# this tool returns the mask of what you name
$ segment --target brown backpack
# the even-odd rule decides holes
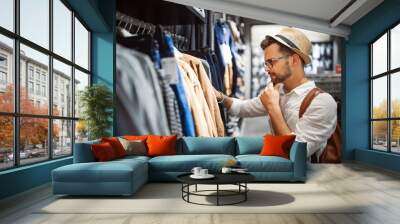
[[[317,156],[315,152],[311,157],[311,162],[314,163],[340,163],[341,161],[341,131],[339,123],[339,117],[341,116],[338,116],[338,121],[334,132],[329,139],[328,138],[327,144],[319,158],[317,161]],[[301,104],[299,114],[299,118],[301,118],[308,107],[311,103],[314,98],[319,94],[323,92],[322,90],[316,87],[309,92],[304,99]],[[338,106],[338,111],[340,111],[339,104]]]

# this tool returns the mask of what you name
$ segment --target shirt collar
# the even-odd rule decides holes
[[[279,90],[279,91],[281,95],[289,95],[293,93],[293,92],[300,96],[311,89],[316,87],[315,82],[311,80],[308,81],[300,85],[295,88],[290,92],[289,93],[285,93],[283,85],[282,84]]]

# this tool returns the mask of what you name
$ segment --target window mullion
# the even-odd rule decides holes
[[[20,98],[20,46],[19,39],[15,37],[14,42],[14,69],[13,67],[14,73],[14,110],[15,114],[20,114],[20,104],[19,106]],[[14,115],[14,136],[13,134],[14,142],[14,166],[20,166],[20,155],[19,151],[20,147],[20,118]],[[20,32],[20,17],[19,12],[20,4],[20,0],[14,0],[14,30],[18,36]]]
[[[387,74],[387,90],[388,88],[387,97],[388,101],[387,106],[388,114],[388,118],[392,118],[391,107],[391,74]],[[388,152],[391,152],[391,144],[392,140],[391,140],[392,124],[391,126],[392,121],[390,120],[389,119],[387,123],[388,141]],[[387,33],[387,59],[388,57],[387,64],[387,71],[391,70],[390,69],[390,28],[389,31]]]
[[[72,99],[71,112],[71,117],[76,118],[75,113],[75,23],[74,19],[75,17],[75,13],[76,12],[72,11],[71,19],[72,27],[72,31],[71,35],[72,35],[71,41],[72,49],[71,48],[72,62],[73,66],[71,67],[72,71],[71,76],[71,89],[72,93],[71,97]],[[76,120],[72,121],[71,140],[71,145],[72,155],[74,154],[75,132]]]
[[[48,121],[48,140],[49,144],[48,145],[49,159],[52,159],[53,157],[53,117],[52,119],[53,113],[53,63],[53,59],[52,55],[49,55],[49,62],[48,81],[49,85],[48,87],[49,95],[48,93],[49,103],[49,109],[48,111],[50,118]],[[49,0],[49,48],[50,52],[53,52],[53,0]]]
[[[373,73],[373,65],[372,61],[373,55],[373,48],[371,44],[370,47],[370,55],[369,59],[370,63],[370,78],[369,76],[370,82],[370,93],[369,91],[370,96],[369,99],[370,99],[369,103],[369,107],[370,113],[369,112],[370,118],[370,129],[369,127],[370,135],[370,139],[369,143],[370,145],[370,149],[373,149],[373,128],[373,120],[372,122],[373,116],[373,77],[372,79]]]

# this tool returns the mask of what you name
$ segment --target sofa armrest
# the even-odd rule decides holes
[[[95,162],[96,160],[91,150],[91,145],[100,143],[100,140],[95,140],[93,141],[84,142],[80,143],[76,143],[74,144],[73,163],[78,163]]]
[[[293,163],[294,169],[293,173],[293,177],[295,181],[304,181],[306,180],[307,166],[307,152],[306,143],[304,142],[299,142],[295,141],[292,145],[290,152],[290,159]]]

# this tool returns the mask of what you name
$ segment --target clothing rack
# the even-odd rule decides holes
[[[138,19],[134,18],[123,13],[117,11],[116,13],[117,27],[121,28],[129,32],[130,34],[135,35],[142,35],[147,34],[153,36],[156,30],[156,25],[142,21]],[[187,46],[189,42],[188,38],[187,37],[176,34],[176,32],[173,26],[164,26],[164,32],[166,32],[170,34],[174,42],[178,47],[183,46]]]
[[[134,35],[142,34],[147,34],[152,35],[155,33],[156,27],[154,24],[148,23],[145,22],[122,13],[117,11],[116,13],[117,27],[127,30],[129,32]]]

